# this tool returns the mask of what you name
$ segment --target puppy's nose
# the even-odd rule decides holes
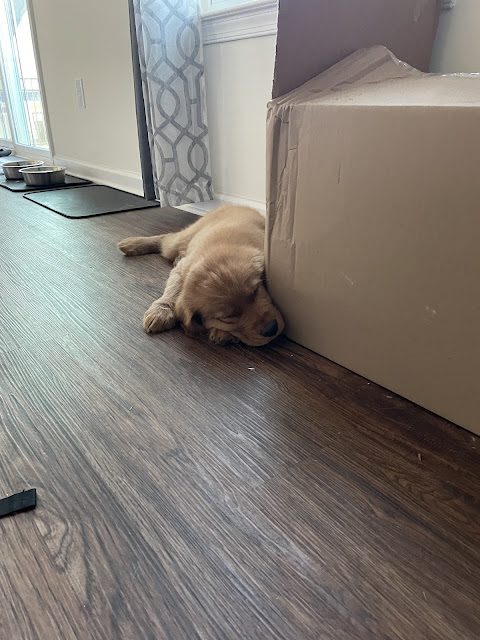
[[[272,337],[276,335],[278,331],[278,324],[276,320],[274,320],[270,322],[260,331],[261,336],[266,337]]]

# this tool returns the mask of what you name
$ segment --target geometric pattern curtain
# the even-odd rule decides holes
[[[198,0],[130,0],[131,10],[134,69],[138,68],[137,89],[137,117],[144,118],[145,134],[140,140],[144,185],[151,178],[155,198],[164,206],[173,206],[210,200],[214,198],[210,171],[208,129],[206,111],[205,85],[199,4]]]

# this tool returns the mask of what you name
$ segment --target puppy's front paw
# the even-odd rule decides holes
[[[131,237],[123,240],[117,244],[117,248],[127,256],[134,256],[143,254],[143,245],[142,238],[135,237]]]
[[[143,322],[144,328],[147,333],[155,333],[165,331],[174,327],[177,322],[177,319],[172,308],[169,304],[160,302],[154,302],[149,309],[145,313]]]
[[[233,339],[230,333],[214,328],[209,330],[209,340],[213,343],[219,345],[224,345],[233,340]]]

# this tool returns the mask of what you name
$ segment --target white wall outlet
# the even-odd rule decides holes
[[[453,8],[456,4],[456,0],[442,0],[442,6],[443,10],[449,10]]]
[[[77,99],[78,106],[82,109],[86,108],[85,96],[84,92],[83,79],[80,78],[75,80],[75,87]]]

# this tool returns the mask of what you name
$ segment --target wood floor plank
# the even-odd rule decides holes
[[[195,217],[179,210],[147,210],[82,220],[68,220],[6,191],[0,200],[0,497],[35,485],[39,498],[37,510],[0,520],[0,637],[12,640],[36,639],[269,640],[475,640],[480,624],[477,601],[480,590],[480,475],[478,438],[283,338],[264,348],[218,347],[186,337],[179,329],[154,337],[144,334],[141,323],[144,309],[160,294],[170,268],[158,255],[127,260],[114,249],[117,241],[129,235],[147,235],[179,229]]]

